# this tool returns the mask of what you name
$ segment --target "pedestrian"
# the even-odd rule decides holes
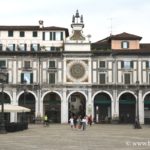
[[[46,114],[44,117],[44,125],[47,126],[48,126],[48,116]]]
[[[86,130],[87,121],[86,116],[82,119],[82,127],[83,131]]]
[[[77,125],[78,129],[81,129],[82,123],[81,116],[78,116],[77,121]]]
[[[74,124],[74,128],[76,128],[77,124],[77,119],[76,115],[74,115],[73,120]]]
[[[88,123],[91,127],[92,123],[92,116],[91,114],[88,118]]]
[[[70,117],[69,122],[70,124],[72,130],[74,126],[74,119],[71,115],[71,119]]]

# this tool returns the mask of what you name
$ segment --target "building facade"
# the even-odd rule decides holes
[[[4,84],[4,99],[5,103],[9,103],[17,105],[21,105],[30,108],[32,112],[26,113],[29,122],[32,122],[46,114],[47,114],[52,123],[68,123],[68,118],[72,115],[79,115],[83,116],[88,115],[92,115],[95,122],[99,123],[104,122],[110,122],[117,119],[121,123],[133,123],[139,113],[140,123],[150,123],[150,44],[145,44],[139,43],[142,37],[124,32],[116,35],[111,35],[104,39],[91,44],[90,35],[86,36],[83,33],[84,24],[83,17],[77,10],[76,13],[72,18],[72,32],[69,36],[69,32],[67,28],[57,27],[53,26],[49,27],[44,27],[44,23],[40,20],[38,26],[0,26],[0,68],[6,67],[7,75],[7,83]],[[5,113],[5,119],[13,122],[21,120],[21,114],[17,113]]]

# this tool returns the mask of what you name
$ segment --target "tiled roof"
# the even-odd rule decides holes
[[[124,32],[123,33],[115,35],[112,35],[110,38],[113,40],[141,40],[142,38],[142,37],[135,35]]]
[[[36,31],[34,30],[38,31],[53,30],[57,31],[60,30],[58,31],[62,30],[61,31],[65,30],[66,34],[66,36],[69,36],[69,33],[67,28],[52,26],[48,27],[44,27],[40,28],[39,26],[0,26],[0,31],[8,30],[12,30],[21,31],[21,30],[26,31]]]

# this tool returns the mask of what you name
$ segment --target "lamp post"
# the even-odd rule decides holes
[[[23,86],[24,94],[23,101],[23,105],[25,108],[26,95],[27,89],[26,85],[27,81],[25,80],[23,81],[24,87]],[[23,112],[23,122],[24,124],[24,119],[26,123],[26,119],[25,112]]]
[[[1,68],[0,71],[0,79],[2,91],[1,102],[1,113],[0,120],[1,118],[0,129],[0,134],[5,134],[6,132],[5,126],[4,111],[4,83],[5,83],[7,79],[7,75],[4,69],[6,68]]]
[[[136,108],[136,115],[134,127],[136,129],[141,129],[142,128],[140,124],[139,117],[139,81],[136,81],[136,86],[137,90],[136,88],[137,100],[137,101],[136,105],[137,103]]]

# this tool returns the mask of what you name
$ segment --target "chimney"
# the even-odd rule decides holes
[[[43,20],[39,20],[39,27],[42,28],[43,28],[44,21]]]

